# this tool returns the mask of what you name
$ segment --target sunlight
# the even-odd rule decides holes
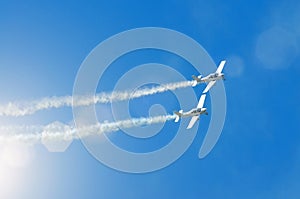
[[[21,183],[22,172],[22,168],[28,167],[33,157],[33,154],[30,146],[20,142],[2,142],[0,145],[0,188],[1,186],[0,193],[0,198],[8,198],[13,196],[17,194],[17,190]]]

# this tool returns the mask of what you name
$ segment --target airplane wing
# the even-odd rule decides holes
[[[199,120],[200,115],[196,116],[193,116],[189,123],[188,127],[186,128],[188,129],[192,128],[197,120]],[[202,94],[198,103],[197,108],[203,108],[204,102],[205,102],[206,94]]]
[[[202,94],[198,103],[197,108],[203,108],[204,103],[206,96],[206,94]]]
[[[199,115],[197,116],[193,116],[189,123],[189,124],[187,128],[188,129],[192,128],[198,119],[199,119]]]
[[[223,62],[222,60],[219,66],[216,71],[216,73],[221,73],[223,69],[226,62],[224,59]]]
[[[207,93],[216,82],[216,80],[212,81],[210,81],[203,92],[203,93]]]

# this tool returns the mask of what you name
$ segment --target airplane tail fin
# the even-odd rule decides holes
[[[197,76],[193,75],[192,74],[192,78],[197,81],[201,81],[201,79],[202,75]]]
[[[181,116],[182,116],[183,110],[178,111],[180,112],[174,111],[174,114],[176,114],[175,122],[178,122]]]

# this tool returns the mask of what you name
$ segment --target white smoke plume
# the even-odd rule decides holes
[[[10,102],[5,105],[0,105],[0,116],[13,116],[15,117],[29,115],[33,114],[38,111],[53,108],[65,107],[78,106],[86,106],[99,103],[109,103],[115,101],[122,101],[141,97],[178,89],[192,86],[195,81],[185,81],[181,82],[178,82],[166,84],[161,85],[150,88],[139,89],[134,91],[130,90],[124,91],[115,91],[111,93],[99,93],[94,96],[74,96],[74,104],[73,101],[73,97],[71,96],[54,97],[44,98],[39,100],[28,102],[23,102],[19,103],[15,102]]]
[[[135,118],[131,119],[112,122],[98,123],[94,125],[82,127],[78,129],[73,126],[63,124],[59,122],[55,122],[50,124],[46,126],[14,126],[0,127],[0,142],[11,141],[18,141],[27,143],[32,144],[41,143],[42,139],[45,140],[50,140],[59,142],[62,141],[68,141],[81,138],[84,138],[92,135],[104,133],[115,132],[123,128],[129,128],[146,125],[150,125],[159,123],[163,123],[169,120],[175,119],[176,115],[162,115],[164,116],[159,116],[143,118]]]

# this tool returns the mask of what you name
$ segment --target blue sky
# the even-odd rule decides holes
[[[92,49],[102,41],[119,32],[134,28],[151,26],[169,28],[186,34],[201,44],[217,64],[222,58],[228,61],[224,71],[227,77],[224,83],[227,96],[227,112],[225,124],[221,137],[212,152],[203,160],[198,159],[198,152],[204,137],[203,132],[208,126],[209,118],[205,118],[201,121],[197,136],[188,150],[176,162],[161,170],[145,174],[131,174],[119,172],[103,165],[91,156],[79,141],[74,141],[64,153],[49,153],[43,145],[37,145],[29,151],[31,157],[26,166],[8,169],[2,172],[5,176],[0,176],[0,198],[7,198],[136,198],[298,198],[300,181],[299,115],[299,75],[300,27],[298,23],[300,16],[298,12],[300,5],[297,1],[253,1],[249,2],[223,1],[152,1],[88,1],[56,1],[52,2],[30,1],[0,1],[0,86],[1,94],[0,103],[38,99],[43,97],[71,95],[76,74],[82,62]],[[7,117],[0,117],[0,125],[21,124],[47,124],[53,121],[69,122],[73,119],[71,107],[39,112],[33,115],[19,118]],[[149,56],[142,54],[123,59],[121,63],[145,63],[149,61],[168,64],[165,58],[171,55],[151,51]],[[188,80],[195,71],[185,63],[173,57],[169,63],[184,74]],[[137,104],[149,105],[160,100],[167,103],[170,93],[160,96],[153,96],[136,100]],[[173,132],[173,123],[168,123],[162,133]],[[116,81],[112,73],[118,74],[118,68],[109,72],[107,78]],[[171,111],[179,107],[166,107]],[[133,108],[133,115],[139,113]]]

